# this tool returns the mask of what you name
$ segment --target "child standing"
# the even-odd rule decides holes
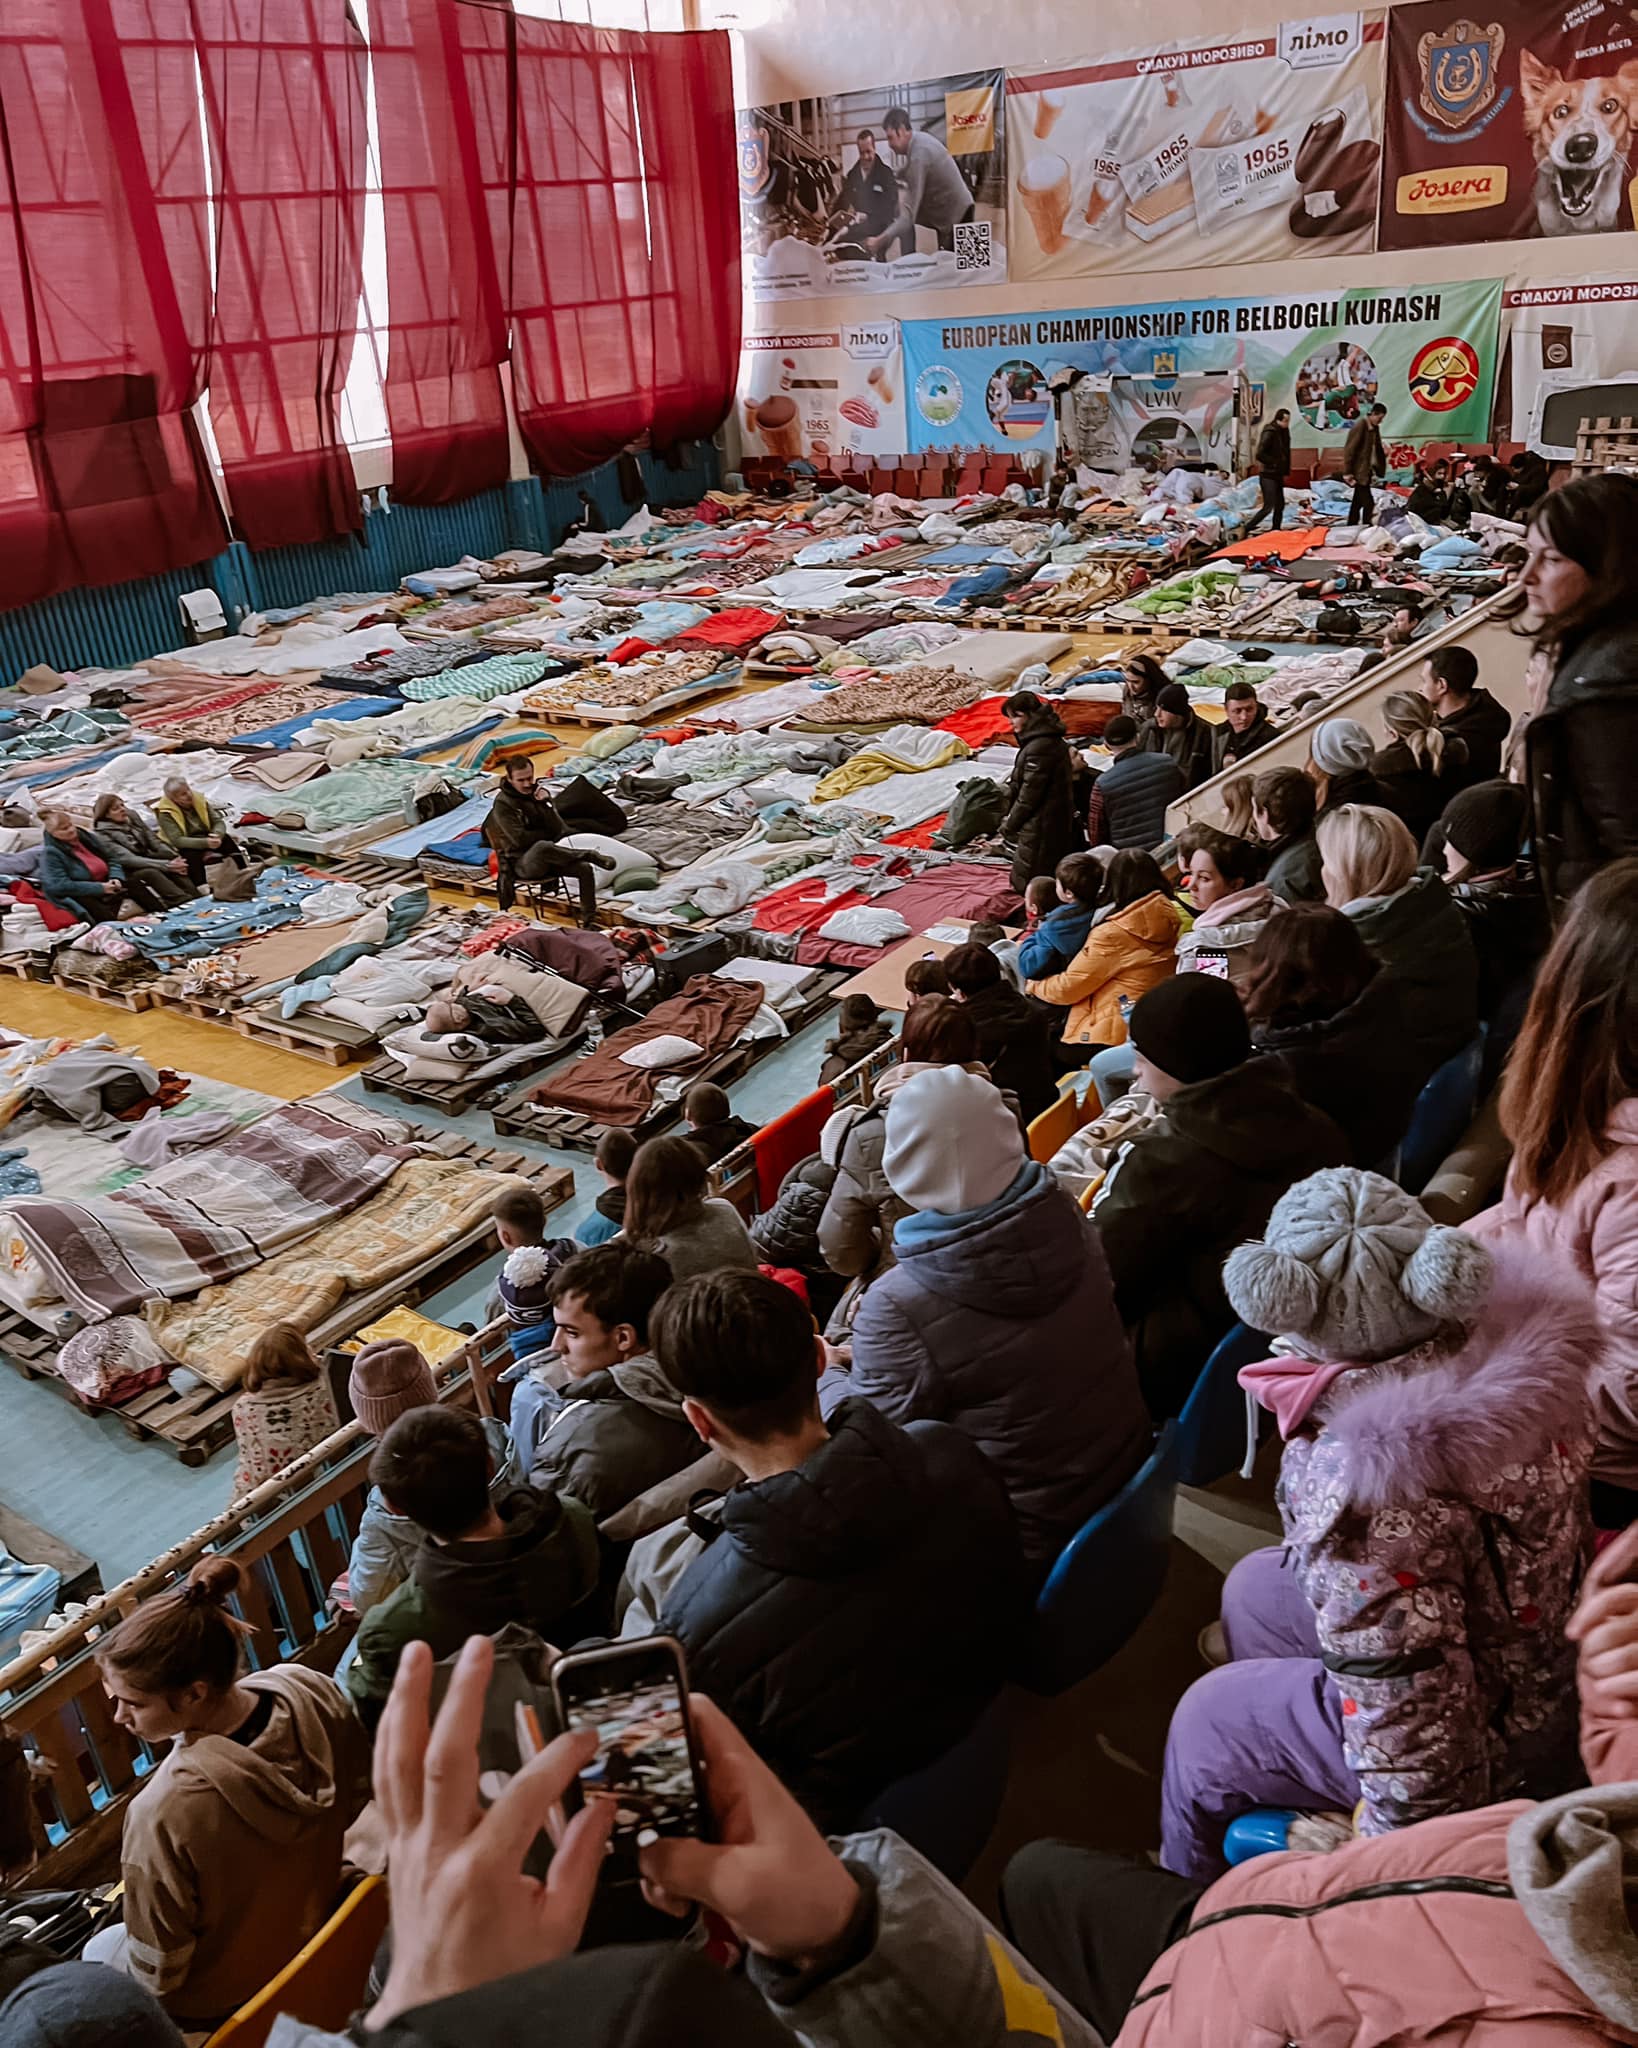
[[[594,1163],[606,1185],[596,1199],[595,1213],[581,1224],[575,1236],[581,1246],[590,1248],[608,1241],[623,1228],[626,1200],[626,1179],[636,1154],[637,1142],[630,1130],[610,1127],[604,1131],[594,1152]]]

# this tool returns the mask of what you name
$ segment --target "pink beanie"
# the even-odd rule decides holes
[[[401,1340],[370,1342],[357,1353],[350,1376],[349,1395],[356,1418],[374,1436],[380,1437],[400,1415],[436,1403],[436,1390],[430,1366],[416,1346]]]

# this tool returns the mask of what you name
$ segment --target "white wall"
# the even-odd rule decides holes
[[[699,26],[735,28],[742,33],[744,103],[760,104],[998,65],[1018,71],[1189,37],[1252,33],[1312,13],[1285,0],[1243,0],[1228,10],[1220,0],[1111,0],[1094,9],[1065,0],[1010,0],[963,6],[959,0],[699,0]],[[1630,271],[1634,249],[1624,233],[1360,257],[1300,260],[948,291],[871,295],[867,317],[934,318],[1162,300],[1309,290],[1340,277],[1350,285],[1501,277],[1524,283]],[[781,332],[796,318],[805,329],[859,316],[860,301],[838,298],[746,308],[750,331]]]

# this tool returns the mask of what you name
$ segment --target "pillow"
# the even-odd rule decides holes
[[[662,1034],[653,1039],[632,1047],[617,1056],[621,1063],[643,1069],[658,1069],[678,1066],[703,1055],[704,1048],[693,1040],[674,1034]]]
[[[658,885],[658,868],[653,855],[616,839],[593,832],[575,832],[566,835],[559,843],[563,848],[599,854],[614,860],[614,870],[594,870],[594,880],[598,889],[624,889],[633,878],[646,875],[654,877],[644,885],[652,888]]]
[[[420,1023],[382,1036],[383,1047],[408,1067],[413,1061],[422,1069],[413,1078],[450,1078],[491,1056],[488,1044],[469,1033],[453,1033],[438,1037],[427,1035]]]

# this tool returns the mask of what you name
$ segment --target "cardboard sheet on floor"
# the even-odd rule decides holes
[[[953,942],[932,938],[925,934],[916,934],[897,944],[878,960],[838,988],[835,994],[838,1001],[851,994],[864,994],[885,1008],[902,1012],[906,1005],[905,974],[912,963],[923,958],[942,958],[954,949]]]

